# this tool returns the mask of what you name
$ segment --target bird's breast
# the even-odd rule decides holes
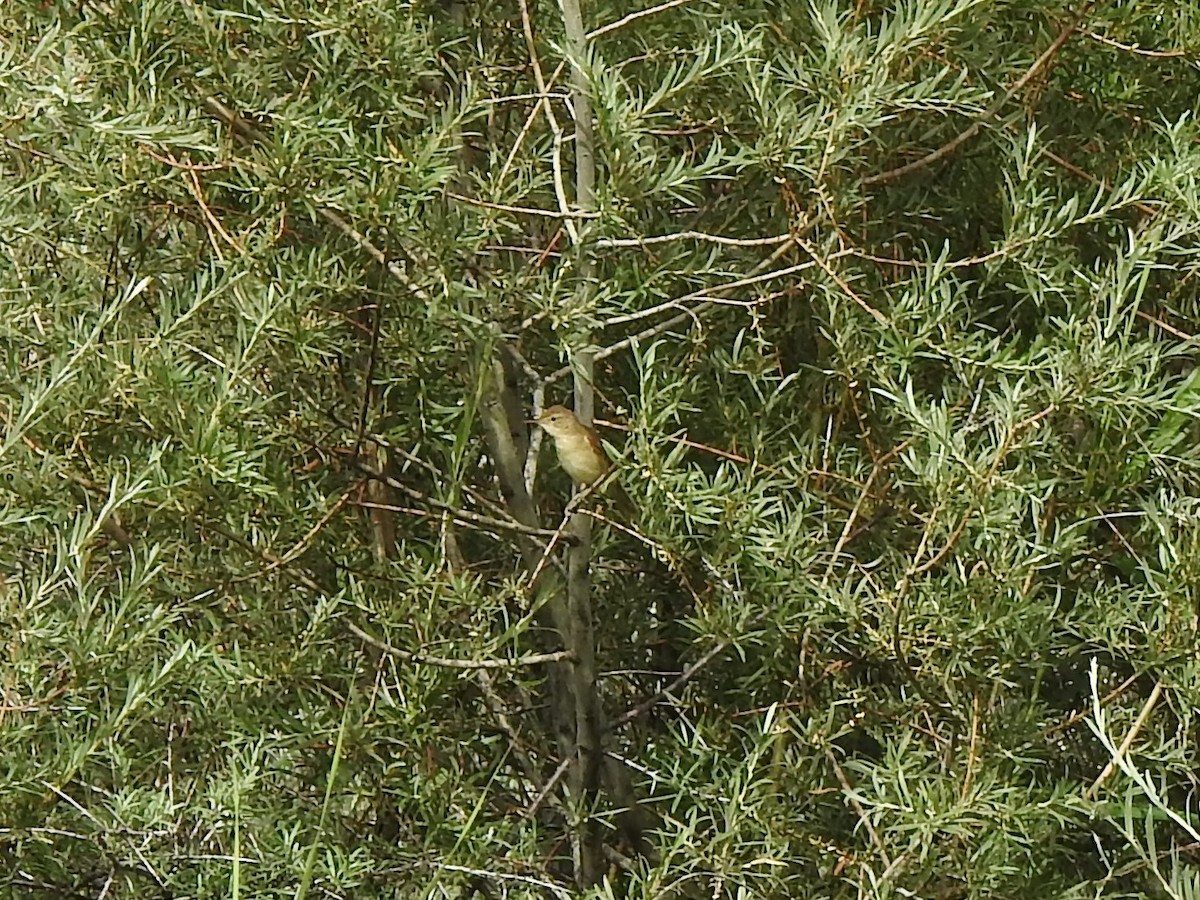
[[[577,484],[591,484],[600,479],[607,471],[609,467],[607,459],[601,454],[596,453],[586,442],[580,442],[582,446],[566,446],[560,441],[556,446],[561,466]]]

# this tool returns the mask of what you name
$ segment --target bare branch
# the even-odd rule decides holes
[[[413,663],[462,670],[473,670],[510,669],[534,666],[547,663],[574,660],[574,654],[569,650],[529,655],[508,659],[464,660],[427,655],[402,650],[370,634],[352,623],[347,622],[345,627],[364,642],[394,657]]]
[[[642,247],[658,244],[690,240],[719,244],[725,246],[747,247],[776,245],[788,242],[792,237],[791,233],[761,238],[732,238],[690,230],[671,234],[634,238],[610,239],[599,239],[592,245],[601,249]]]
[[[1189,56],[1189,52],[1184,50],[1160,51],[1143,48],[1133,45],[1124,44],[1090,30],[1085,30],[1081,32],[1093,40],[1108,46],[1138,55],[1154,58],[1183,58]]]
[[[586,37],[590,41],[624,27],[638,20],[657,13],[692,2],[694,0],[669,0],[656,6],[641,10],[627,15],[621,19],[596,29],[588,33]]]

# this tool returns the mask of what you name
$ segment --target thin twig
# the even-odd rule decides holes
[[[658,559],[666,564],[667,568],[677,575],[681,584],[697,603],[701,602],[701,597],[696,588],[691,584],[678,559],[664,547],[633,527],[624,524],[591,509],[583,509],[582,513],[615,529],[646,545]]]
[[[588,32],[587,39],[592,42],[599,37],[626,26],[640,19],[669,9],[687,4],[694,0],[669,0],[656,6],[633,12],[618,20]]]
[[[594,246],[601,249],[632,248],[679,241],[690,240],[719,244],[725,246],[749,247],[758,246],[772,246],[788,242],[792,237],[791,233],[759,238],[733,238],[689,230],[670,234],[635,238],[601,239],[595,241]]]
[[[503,171],[507,172],[538,110],[543,112],[553,137],[553,147],[551,159],[555,195],[559,209],[565,215],[562,219],[563,226],[569,235],[572,245],[578,245],[579,234],[575,221],[570,217],[571,209],[567,196],[562,164],[562,147],[564,140],[564,133],[548,101],[543,100],[536,104],[508,156]],[[544,93],[548,90],[536,44],[528,0],[520,0],[523,35],[538,90]],[[552,82],[557,79],[570,60],[563,59],[551,77]],[[557,239],[557,234],[546,249],[547,254]],[[538,261],[539,268],[546,258],[544,254]],[[569,93],[568,105],[574,112]]]
[[[838,275],[829,264],[827,260],[823,259],[811,245],[798,237],[795,242],[804,249],[812,257],[815,262],[837,285],[848,296],[879,323],[886,326],[890,325],[889,320],[880,312],[869,305],[852,290],[847,282]]]
[[[1042,737],[1047,739],[1059,732],[1067,729],[1084,720],[1094,711],[1089,708],[1080,711],[1062,722],[1045,729],[1042,733]],[[1104,706],[1123,693],[1139,679],[1145,673],[1141,672],[1135,672],[1129,676],[1119,685],[1101,699],[1100,706]]]
[[[374,636],[352,623],[348,622],[344,626],[362,641],[390,655],[410,663],[462,670],[474,670],[512,669],[573,660],[575,654],[569,650],[527,655],[510,659],[465,660],[434,656],[402,650]]]
[[[545,529],[525,525],[515,519],[499,519],[471,512],[440,501],[360,462],[355,462],[356,467],[365,474],[401,492],[419,502],[449,513],[457,519],[484,527],[536,537],[551,538],[555,536],[555,532]],[[376,508],[391,508],[383,504],[375,504]],[[405,511],[399,508],[395,511]]]
[[[436,478],[441,478],[442,472],[437,467],[413,453],[375,433],[366,433],[366,439],[411,464],[419,467]],[[490,521],[473,520],[466,517],[457,524],[469,524],[473,521],[479,527],[490,527],[494,522],[510,522],[506,508],[467,484],[464,489],[476,502],[493,511],[498,518],[493,517]],[[412,498],[448,512],[453,515],[460,511],[466,512],[457,507],[450,507],[411,488],[404,492]],[[348,430],[354,428],[330,409],[326,409],[325,414],[335,424]],[[424,511],[397,508],[392,511],[408,514],[425,515]],[[533,536],[546,537],[552,534],[548,529]],[[523,533],[518,529],[508,528],[507,530]],[[394,488],[401,489],[395,484],[389,484]],[[378,472],[371,468],[369,472]],[[361,503],[365,508],[369,504]]]
[[[537,563],[522,580],[530,586],[535,585],[546,567],[554,560],[553,551],[560,541],[564,540],[570,520],[569,516],[564,516],[546,544]]]
[[[561,761],[556,769],[526,809],[524,814],[526,818],[532,818],[545,800],[554,797],[551,793],[569,769],[573,758],[567,757]]]
[[[952,140],[928,154],[910,163],[863,179],[862,186],[868,187],[884,183],[905,176],[943,159],[978,134],[989,121],[1003,109],[1057,54],[1076,30],[1079,23],[1098,0],[1089,0],[1049,46],[1020,78],[990,107],[971,125]]]
[[[1163,682],[1160,678],[1156,683],[1139,714],[1117,750],[1116,757],[1124,757],[1145,724],[1162,694]],[[1084,799],[1092,799],[1099,790],[1116,769],[1117,763],[1116,758],[1110,760],[1092,784],[1085,792]]]
[[[965,802],[970,793],[971,788],[973,784],[975,768],[977,764],[977,747],[980,719],[980,698],[977,690],[973,697],[971,727],[966,771],[960,793],[960,801]]]
[[[961,722],[961,716],[948,704],[937,702],[928,694],[920,680],[917,671],[909,661],[902,647],[902,626],[906,604],[914,578],[928,571],[942,559],[954,545],[970,516],[969,512],[944,546],[925,564],[919,566],[914,562],[924,555],[941,506],[934,508],[923,530],[918,547],[913,556],[914,561],[902,576],[895,590],[896,595],[892,634],[892,652],[912,687],[930,707],[942,709]]]
[[[853,789],[838,762],[831,748],[827,747],[825,753],[843,790],[845,798],[854,810],[867,831],[872,843],[876,848],[886,869],[891,867],[891,861],[882,841],[871,822],[866,812],[855,796]]]
[[[944,545],[929,560],[913,569],[910,574],[913,576],[922,575],[936,567],[949,553],[957,543],[960,538],[973,514],[973,510],[968,509]]]
[[[548,119],[553,120],[553,114],[549,109],[548,86],[556,82],[566,66],[566,61],[561,61],[551,76],[548,82],[543,80],[540,67],[536,60],[536,51],[532,43],[532,31],[527,31],[527,44],[530,48],[531,58],[534,62],[534,72],[540,92],[547,95],[540,99],[529,112],[524,123],[515,140],[504,163],[501,167],[495,181],[500,184],[504,182],[520,148],[541,111],[545,108]],[[524,17],[528,16],[527,6],[523,4]]]
[[[244,255],[245,251],[237,241],[227,233],[222,224],[209,207],[204,198],[197,172],[189,169],[185,171],[185,182],[200,207],[204,217],[221,237],[227,243],[240,254]]]
[[[530,781],[538,791],[535,800],[539,803],[544,801],[566,817],[566,813],[560,800],[552,791],[552,783],[542,784],[540,772],[528,753],[516,727],[512,722],[504,703],[497,692],[489,674],[483,670],[476,672],[476,678],[483,692],[485,700],[509,741],[510,746]],[[572,758],[567,757],[565,766],[560,763],[559,770],[568,768]]]
[[[390,258],[372,242],[332,209],[321,208],[317,211],[322,217],[355,243],[369,255],[395,279],[405,287],[416,299],[429,303],[431,298],[428,293],[409,277],[407,273],[394,259]]]
[[[441,870],[462,873],[485,878],[491,878],[502,881],[511,881],[526,885],[531,885],[549,892],[562,900],[571,900],[577,895],[569,890],[546,880],[517,874],[471,868],[464,866],[439,862],[435,862],[426,864]],[[409,869],[405,869],[398,874],[410,875]]]
[[[841,552],[850,539],[854,524],[860,513],[865,500],[871,495],[871,489],[876,478],[882,470],[879,465],[875,465],[862,487],[854,505],[845,523],[831,554],[822,580],[822,584],[828,584],[834,566]]]
[[[1108,189],[1108,182],[1089,173],[1044,147],[1040,153],[1051,161],[1075,175],[1106,190]],[[1140,212],[1150,216],[1158,215],[1158,210],[1153,207],[1141,202],[1135,202],[1131,205]]]
[[[471,205],[494,210],[557,219],[561,218],[580,219],[598,219],[601,213],[582,210],[550,210],[495,203],[447,191],[446,196],[457,201]]]
[[[751,464],[752,460],[741,455],[700,442],[694,441],[686,437],[676,434],[664,436],[665,441],[705,452],[705,453],[745,465]],[[605,420],[594,420],[594,424],[619,430],[629,430],[618,424]],[[763,465],[759,468],[778,474],[782,474],[779,470]]]
[[[317,535],[349,501],[352,493],[364,482],[360,480],[345,490],[335,503],[331,507],[290,550],[286,551],[283,555],[269,562],[265,568],[256,572],[231,578],[230,583],[239,583],[263,577],[271,572],[284,566],[301,555]]]
[[[139,149],[156,160],[168,166],[186,171],[206,172],[223,170],[231,167],[233,163],[203,164],[197,164],[181,162],[169,154],[165,157],[157,153],[147,144],[138,144]]]
[[[1121,50],[1143,56],[1154,58],[1181,58],[1189,55],[1188,51],[1183,50],[1161,51],[1147,49],[1136,46],[1121,43],[1089,30],[1083,30],[1081,33],[1098,42]]]
[[[623,350],[640,341],[649,339],[671,329],[686,321],[698,321],[701,314],[714,308],[715,304],[709,302],[701,304],[694,309],[686,311],[620,340],[606,347],[596,350],[592,356],[593,362],[598,362]],[[756,264],[751,271],[752,276],[770,267],[790,249],[795,246],[794,241],[788,241],[778,247],[765,259]],[[544,387],[571,373],[571,366],[565,366],[547,376],[543,381]],[[805,231],[811,230],[817,223],[811,220],[806,226]]]
[[[484,98],[479,101],[481,105],[495,105],[522,100],[533,99],[541,100],[554,99],[565,100],[569,98],[568,93],[561,93],[537,91],[521,94],[507,95],[502,97]]]
[[[355,457],[359,456],[367,426],[367,421],[372,399],[375,374],[378,363],[378,355],[382,325],[385,293],[373,305],[373,312],[370,333],[367,367],[363,379],[362,392],[355,438],[354,453]]]
[[[429,302],[429,295],[409,277],[402,267],[393,259],[388,258],[386,254],[334,210],[324,207],[318,207],[318,214],[362,249],[408,290],[414,297],[425,302]],[[208,111],[224,122],[238,138],[247,143],[261,143],[266,136],[252,124],[212,95],[203,97],[202,103]]]
[[[1139,310],[1135,313],[1138,317],[1155,325],[1176,337],[1186,341],[1190,341],[1195,339],[1193,335],[1190,335],[1151,315]]]
[[[610,723],[607,730],[611,731],[631,722],[648,712],[662,699],[688,682],[710,662],[726,649],[730,643],[726,641],[722,641],[715,645],[695,662],[689,666],[676,678],[663,688],[653,694],[641,703],[631,708]]]
[[[706,307],[723,301],[719,298],[714,298],[707,296],[757,284],[805,271],[823,265],[814,256],[814,261],[797,264],[773,271],[745,277],[698,291],[692,292],[654,306],[633,313],[612,317],[599,323],[599,328],[606,328],[639,320],[673,308],[678,308],[689,302],[703,300]],[[849,255],[848,251],[839,251],[830,258]]]

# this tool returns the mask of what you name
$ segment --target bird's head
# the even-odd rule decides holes
[[[553,437],[567,436],[581,432],[586,429],[572,411],[561,405],[555,405],[544,410],[535,422],[549,434]]]

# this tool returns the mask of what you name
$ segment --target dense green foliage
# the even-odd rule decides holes
[[[17,896],[78,897],[724,897],[1200,897],[1195,791],[1200,583],[1200,385],[1189,335],[1200,328],[1200,10],[1187,1],[1069,5],[1021,0],[689,0],[622,22],[639,5],[609,0],[584,5],[596,156],[596,214],[573,214],[577,175],[563,11],[557,3],[274,0],[9,0],[0,17],[0,358],[1,476],[0,884]],[[601,885],[580,886],[570,857],[581,808],[552,777],[561,762],[544,716],[548,672],[536,665],[474,671],[415,659],[506,660],[560,646],[534,611],[527,542],[512,530],[484,422],[504,362],[523,410],[570,400],[572,361],[596,348],[596,404],[640,512],[632,523],[596,527],[591,592],[601,704],[609,721],[668,687],[646,711],[611,728],[608,750],[628,762],[653,824],[642,849],[605,829],[611,867]],[[543,447],[534,496],[543,526],[557,528],[570,487]],[[614,813],[606,795],[594,811],[607,830]]]

